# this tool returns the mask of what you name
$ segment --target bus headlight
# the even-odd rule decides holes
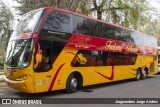
[[[20,75],[16,80],[20,81],[21,80],[26,80],[28,76],[25,74],[24,75]]]

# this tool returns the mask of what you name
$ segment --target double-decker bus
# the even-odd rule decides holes
[[[5,74],[4,79],[8,86],[21,91],[29,93],[36,93],[57,90],[65,89],[67,92],[72,93],[76,91],[79,87],[122,80],[126,79],[135,78],[136,80],[145,79],[147,75],[156,74],[158,69],[157,46],[157,40],[155,37],[151,36],[129,29],[106,22],[75,13],[67,10],[46,7],[29,12],[23,15],[22,17],[10,38],[8,45],[4,67]]]

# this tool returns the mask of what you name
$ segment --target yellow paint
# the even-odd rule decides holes
[[[154,64],[154,69],[151,71],[150,69],[149,72],[151,74],[156,74],[158,69],[158,64],[157,60],[158,59],[154,60],[154,56],[145,56],[147,60],[143,61],[142,61],[144,56],[142,55],[138,55],[137,58],[135,65],[118,66],[114,66],[114,78],[113,80],[109,80],[99,75],[97,72],[99,72],[104,75],[108,77],[110,77],[111,76],[112,66],[104,66],[84,67],[73,67],[71,66],[71,62],[74,58],[78,50],[68,49],[70,48],[64,48],[52,66],[53,69],[49,70],[51,71],[43,72],[34,72],[34,53],[33,51],[32,60],[30,66],[26,68],[18,69],[12,69],[16,71],[11,74],[10,73],[6,67],[5,67],[4,71],[6,76],[5,81],[8,84],[14,88],[21,91],[29,93],[36,93],[48,91],[48,90],[53,79],[57,71],[62,64],[64,64],[64,65],[59,72],[57,76],[54,84],[52,88],[52,90],[56,90],[65,89],[66,87],[66,82],[69,75],[74,72],[78,72],[82,75],[83,79],[83,86],[85,86],[95,84],[110,82],[115,81],[132,78],[135,78],[136,70],[132,70],[136,68],[145,66],[149,69],[151,63],[153,62]],[[121,48],[117,46],[113,46],[111,46],[111,42],[110,45],[107,45],[106,48],[111,49],[111,47],[112,47],[116,50],[121,50]],[[16,79],[22,77],[21,79],[23,79],[23,75],[27,77],[23,80],[19,80]],[[80,54],[80,59],[85,62],[83,57]],[[133,49],[134,52],[136,52],[136,49]],[[155,52],[158,49],[154,49]],[[143,71],[145,69],[142,69],[142,73]]]

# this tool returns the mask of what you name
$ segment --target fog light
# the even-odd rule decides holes
[[[26,85],[24,85],[23,87],[25,90],[26,86]]]

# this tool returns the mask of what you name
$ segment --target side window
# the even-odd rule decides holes
[[[131,32],[127,30],[123,29],[121,29],[121,39],[120,40],[125,42],[134,43],[135,43],[135,42],[131,35]]]
[[[135,54],[127,54],[114,52],[110,52],[94,51],[92,51],[82,50],[78,51],[71,63],[72,66],[75,67],[82,67],[97,66],[113,66],[128,65],[134,65],[136,61],[137,57],[137,55]]]
[[[154,48],[158,47],[157,40],[157,39],[153,37],[151,40],[152,40],[152,45]]]
[[[113,27],[109,25],[101,23],[102,22],[97,22],[96,27],[95,25],[95,29],[94,33],[95,31],[95,36],[99,37],[99,36],[103,38],[112,39],[114,39],[115,32]]]
[[[84,34],[82,33],[86,31],[83,30],[86,30],[82,28],[85,26],[82,26],[85,19],[81,17],[73,15],[72,18],[72,22],[75,22],[73,23],[72,24],[72,29],[73,33],[77,33]]]
[[[50,12],[47,18],[43,27],[43,29],[54,30],[54,31],[67,32],[71,33],[71,15],[66,13],[55,11],[51,12]]]
[[[139,45],[144,45],[144,41],[141,40],[144,39],[143,35],[140,34],[136,32],[132,32],[131,34],[133,39],[134,39],[135,43]],[[147,44],[148,44],[148,42],[146,40]],[[149,44],[150,44],[151,43],[149,43]]]
[[[146,37],[146,42],[145,46],[151,47],[151,42],[150,37]]]
[[[94,36],[95,29],[96,21],[91,20],[87,19],[85,19],[82,17],[77,16],[73,15],[72,20],[73,24],[72,22],[73,29],[72,27],[73,31],[73,33],[80,33],[81,34]]]
[[[121,65],[134,65],[136,61],[137,57],[137,55],[135,54],[128,54],[118,53],[114,53],[110,52],[112,53],[108,53],[108,56],[106,61],[106,65],[108,66],[112,66],[112,65],[116,66]]]
[[[103,66],[102,57],[101,56],[101,52],[99,51],[93,51],[81,50],[79,51],[78,51],[71,63],[72,66],[75,67],[80,67],[95,66]]]
[[[152,37],[150,37],[150,43],[151,47],[155,48],[159,46],[157,46],[157,42],[156,38]]]

